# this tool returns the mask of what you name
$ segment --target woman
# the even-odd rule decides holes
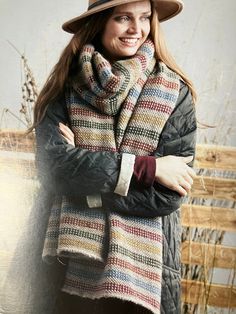
[[[35,124],[38,150],[37,159],[43,186],[52,193],[52,207],[44,247],[43,258],[47,260],[56,257],[66,263],[65,279],[63,287],[64,313],[121,313],[180,313],[180,228],[179,209],[182,199],[189,191],[193,182],[194,172],[190,165],[193,159],[195,146],[196,123],[193,102],[195,93],[190,82],[172,59],[165,46],[159,23],[179,13],[183,6],[180,0],[126,1],[119,0],[105,1],[90,1],[87,12],[65,23],[62,29],[74,34],[41,92],[35,108]]]

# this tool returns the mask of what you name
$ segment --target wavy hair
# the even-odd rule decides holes
[[[193,99],[194,103],[196,102],[197,96],[192,82],[181,69],[177,64],[172,56],[168,50],[166,44],[164,37],[164,35],[159,22],[158,17],[157,11],[152,7],[151,29],[150,34],[155,46],[155,48],[156,56],[157,60],[163,61],[168,67],[179,75],[187,85],[189,88],[191,92]]]
[[[82,26],[77,31],[63,51],[59,59],[45,83],[37,99],[34,110],[34,121],[32,127],[27,131],[30,132],[41,122],[45,115],[48,105],[64,94],[66,85],[70,82],[72,76],[76,74],[78,56],[84,44],[93,43],[98,50],[100,46],[100,36],[104,28],[106,23],[113,11],[113,9],[109,9],[99,13],[95,14],[91,17],[86,19]],[[152,4],[151,30],[150,34],[155,46],[156,56],[157,60],[161,60],[171,69],[181,76],[181,77],[188,86],[192,94],[194,101],[196,100],[196,94],[191,81],[186,76],[176,63],[174,59],[169,52],[166,46],[163,33],[162,32],[158,18],[158,15]]]

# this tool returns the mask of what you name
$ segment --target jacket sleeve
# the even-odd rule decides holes
[[[179,96],[176,107],[166,124],[160,137],[160,140],[157,149],[154,154],[157,158],[167,155],[187,156],[191,155],[195,156],[196,134],[196,123],[195,110],[191,94],[187,86],[181,82],[181,87]],[[152,217],[168,215],[179,208],[183,200],[183,198],[176,192],[156,183],[149,188],[143,189],[138,188],[133,181],[130,187],[127,197],[122,197],[118,195],[104,194],[103,197],[103,203],[106,207],[118,212],[125,214],[146,217]]]
[[[42,122],[36,128],[36,143],[37,147],[36,156],[36,162],[38,170],[38,175],[40,180],[47,188],[66,195],[77,196],[85,196],[97,193],[112,192],[114,191],[119,176],[121,160],[121,155],[117,153],[103,151],[93,152],[70,145],[62,137],[58,127],[59,122],[66,124],[70,123],[66,108],[63,101],[56,101],[48,106],[46,114]]]

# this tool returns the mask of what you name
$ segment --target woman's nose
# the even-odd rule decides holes
[[[140,29],[140,24],[139,22],[134,20],[134,21],[131,22],[129,26],[128,31],[130,33],[139,33],[141,28]]]

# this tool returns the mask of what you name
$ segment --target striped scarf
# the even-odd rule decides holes
[[[162,265],[162,227],[160,218],[153,219],[119,215],[111,208],[109,212],[99,208],[87,209],[64,196],[58,196],[52,207],[44,247],[43,255],[46,259],[53,256],[68,256],[68,266],[63,291],[92,299],[104,297],[114,297],[140,304],[154,313],[160,313]],[[66,100],[72,128],[75,135],[76,146],[94,151],[104,150],[137,155],[151,155],[157,147],[160,134],[176,103],[179,91],[179,77],[161,62],[157,66],[154,55],[154,44],[148,39],[140,48],[134,57],[124,60],[118,61],[111,65],[92,45],[86,45],[81,52],[79,59],[80,72],[67,95]]]

